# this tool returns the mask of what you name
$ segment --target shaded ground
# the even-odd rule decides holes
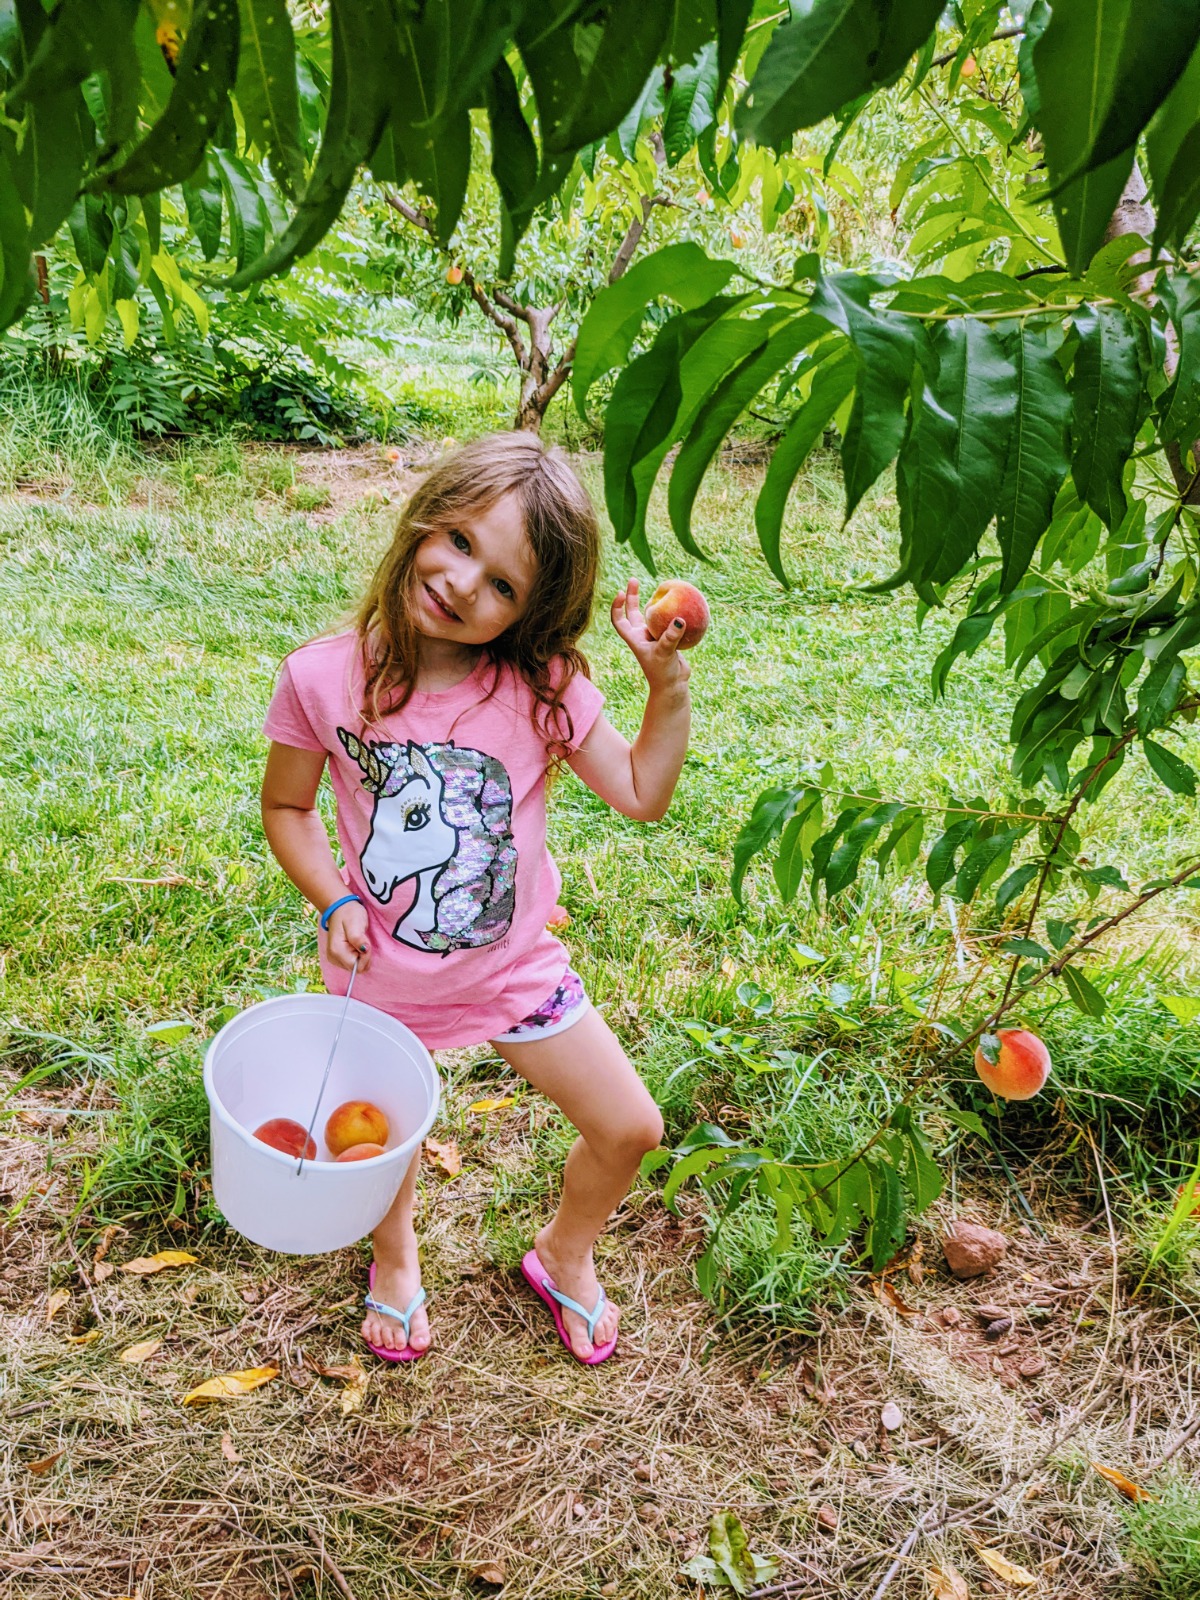
[[[1086,1463],[1099,1460],[1138,1480],[1178,1441],[1190,1412],[1188,1323],[1114,1295],[1113,1247],[1103,1219],[1040,1238],[994,1210],[963,1210],[1004,1227],[1014,1242],[1004,1266],[976,1286],[951,1281],[926,1229],[921,1263],[825,1318],[813,1338],[720,1328],[689,1276],[700,1230],[667,1214],[654,1190],[636,1190],[603,1240],[603,1275],[626,1309],[618,1357],[599,1370],[578,1369],[555,1344],[542,1305],[484,1251],[482,1220],[520,1160],[537,1102],[471,1125],[457,1178],[426,1171],[424,1238],[437,1348],[418,1365],[385,1369],[362,1350],[357,1335],[364,1263],[355,1250],[316,1260],[269,1256],[233,1236],[188,1227],[152,1240],[111,1233],[100,1269],[92,1259],[104,1236],[71,1217],[88,1119],[71,1113],[104,1105],[99,1090],[81,1083],[63,1091],[22,1091],[0,1137],[0,1201],[6,1208],[0,1315],[4,1351],[0,1589],[32,1599],[275,1595],[438,1596],[502,1590],[506,1596],[664,1596],[696,1591],[678,1569],[703,1543],[713,1511],[736,1510],[757,1553],[781,1562],[770,1595],[870,1595],[919,1519],[967,1518],[917,1544],[887,1588],[897,1598],[929,1594],[929,1571],[949,1561],[970,1579],[970,1595],[1011,1592],[982,1563],[979,1546],[998,1550],[1036,1575],[1038,1596],[1131,1596],[1146,1593],[1121,1565],[1116,1494]],[[271,1364],[280,1375],[247,1397],[185,1408],[181,1396],[210,1375]],[[188,1249],[198,1261],[144,1278],[120,1270],[129,1259],[161,1247]],[[353,1374],[319,1375],[362,1357],[368,1375],[361,1409],[342,1412]],[[156,1338],[162,1345],[143,1362],[121,1362],[121,1351]],[[880,1416],[890,1400],[903,1420],[889,1433]],[[1200,1459],[1195,1440],[1176,1455],[1181,1468]],[[1013,1327],[988,1337],[983,1324],[1010,1317]]]

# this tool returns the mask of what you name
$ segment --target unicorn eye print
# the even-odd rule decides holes
[[[391,937],[410,947],[444,955],[455,949],[483,947],[505,936],[514,914],[517,853],[511,830],[513,790],[502,762],[480,751],[441,744],[367,742],[339,726],[338,740],[362,773],[362,785],[374,798],[370,832],[359,857],[363,879],[373,899],[386,907],[401,884],[416,880],[412,902],[394,925]]]

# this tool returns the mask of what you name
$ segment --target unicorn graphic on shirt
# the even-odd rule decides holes
[[[370,832],[359,857],[363,879],[374,900],[388,906],[400,885],[415,880],[413,900],[393,928],[392,937],[410,947],[439,954],[491,944],[508,932],[514,912],[517,853],[512,834],[512,791],[508,772],[494,756],[453,745],[366,741],[339,726],[338,739],[362,773],[362,786],[375,797]]]

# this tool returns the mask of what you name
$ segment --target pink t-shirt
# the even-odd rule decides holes
[[[554,992],[568,965],[567,951],[545,928],[562,883],[546,844],[546,742],[530,721],[535,698],[523,678],[505,667],[490,698],[495,671],[483,658],[467,679],[445,691],[415,694],[401,710],[368,727],[362,720],[363,673],[358,635],[346,633],[305,644],[286,658],[263,728],[271,741],[328,754],[346,882],[368,910],[372,965],[356,979],[354,995],[404,1021],[432,1049],[471,1045],[496,1037],[531,1014]],[[571,751],[581,745],[600,711],[604,696],[588,679],[576,674],[563,697],[572,724]],[[330,993],[344,993],[349,974],[329,962],[320,936],[321,970]]]

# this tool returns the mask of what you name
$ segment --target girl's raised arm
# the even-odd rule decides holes
[[[657,640],[650,635],[638,604],[638,581],[632,580],[612,601],[613,626],[633,652],[646,677],[649,691],[641,728],[632,746],[603,716],[598,717],[583,744],[567,763],[584,782],[613,808],[638,821],[658,821],[666,814],[686,756],[690,729],[689,663],[677,652],[684,624],[676,623]]]

